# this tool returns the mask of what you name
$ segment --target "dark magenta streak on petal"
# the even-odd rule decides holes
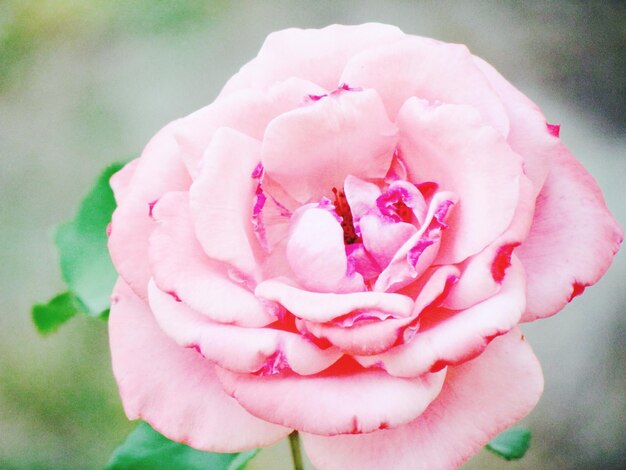
[[[259,242],[266,251],[269,249],[266,236],[265,227],[261,215],[262,210],[267,200],[259,182],[256,191],[252,219],[253,228]]]
[[[442,228],[447,228],[447,225],[443,222],[445,218],[450,207],[454,204],[453,201],[447,200],[440,204],[435,213],[429,229],[430,230],[434,228],[433,225],[437,225]]]
[[[560,125],[547,123],[546,122],[546,126],[549,133],[553,136],[558,138],[560,135]]]
[[[576,297],[582,294],[587,286],[587,285],[577,282],[576,281],[573,285],[573,289],[571,294],[568,300],[568,302],[570,302]]]
[[[418,262],[420,257],[426,248],[434,244],[433,240],[424,239],[420,239],[413,248],[411,248],[407,254],[407,260],[410,265],[414,267],[416,266]]]
[[[250,178],[257,179],[261,180],[264,174],[264,168],[262,162],[259,162],[253,171]]]
[[[521,243],[512,243],[500,247],[497,252],[491,267],[491,271],[493,279],[498,283],[502,282],[504,278],[506,269],[511,265],[511,258],[513,251]]]
[[[191,345],[186,346],[186,348],[191,349],[198,353],[199,354],[203,357],[204,357],[200,348],[199,345],[195,344],[189,344]]]
[[[154,208],[158,201],[158,199],[157,199],[148,203],[149,208],[148,215],[149,213],[149,217],[153,218],[153,212]]]
[[[171,296],[173,297],[176,302],[182,302],[182,301],[178,295],[173,291],[167,291],[166,293]]]
[[[310,94],[306,96],[312,101],[318,101],[323,98],[330,96],[337,95],[347,91],[362,91],[362,88],[358,87],[350,87],[348,84],[342,83],[334,90],[329,93],[318,95]]]

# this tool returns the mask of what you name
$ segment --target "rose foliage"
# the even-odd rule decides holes
[[[597,184],[560,142],[558,126],[548,124],[539,109],[489,65],[462,46],[404,34],[392,26],[368,24],[359,26],[332,26],[319,30],[286,30],[269,35],[258,55],[229,80],[214,103],[162,128],[138,157],[110,179],[118,206],[112,218],[108,247],[119,278],[114,290],[109,324],[113,368],[127,416],[144,420],[170,439],[207,451],[234,452],[270,445],[297,429],[312,463],[319,469],[444,469],[456,467],[533,408],[543,389],[541,367],[517,326],[554,314],[604,274],[623,237],[606,207]]]

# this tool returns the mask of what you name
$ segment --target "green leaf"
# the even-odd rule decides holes
[[[254,450],[237,454],[228,454],[204,452],[192,448],[186,445],[171,441],[153,429],[149,424],[142,422],[135,429],[121,446],[116,449],[105,469],[110,470],[142,469],[157,470],[183,469],[190,470],[242,470],[259,450]]]
[[[518,426],[509,429],[498,435],[487,444],[486,448],[497,455],[507,460],[517,460],[522,458],[530,447],[531,433],[528,429]]]
[[[80,301],[70,292],[65,292],[54,297],[46,304],[38,304],[32,307],[32,318],[40,334],[48,334],[54,332],[64,323],[75,315],[83,313],[85,310]]]
[[[74,219],[58,227],[55,236],[55,241],[59,250],[62,276],[69,288],[86,308],[86,313],[92,316],[102,315],[109,305],[111,292],[117,276],[108,254],[106,229],[116,205],[109,181],[110,177],[124,165],[117,163],[108,166],[99,177],[95,185],[83,200]]]

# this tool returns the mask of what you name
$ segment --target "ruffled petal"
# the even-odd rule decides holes
[[[434,374],[426,374],[420,378],[406,379],[392,377],[382,371],[366,370],[345,374],[328,372],[312,376],[300,376],[292,374],[270,377],[261,377],[248,374],[237,374],[218,367],[217,372],[225,390],[252,414],[275,423],[295,428],[300,431],[326,435],[365,433],[379,429],[397,426],[410,421],[423,412],[440,391],[445,377],[445,370]]]
[[[606,207],[601,191],[593,177],[581,166],[565,147],[561,147],[537,200],[535,217],[529,236],[516,252],[524,265],[528,276],[528,306],[522,321],[530,321],[549,316],[557,312],[586,287],[597,282],[607,270],[623,239],[623,232]]]
[[[397,140],[397,129],[387,116],[381,100],[374,90],[360,91],[344,91],[313,101],[309,105],[283,114],[270,122],[264,136],[262,152],[262,159],[266,172],[294,198],[301,203],[319,199],[321,196],[332,197],[332,188],[342,188],[345,177],[351,174],[363,178],[383,178],[388,170]]]
[[[286,247],[286,253],[289,264],[300,284],[307,289],[317,292],[345,292],[365,290],[361,274],[348,272],[348,263],[343,238],[343,231],[335,216],[329,211],[312,204],[300,209],[293,214],[291,228]]]
[[[400,111],[397,122],[400,129],[399,153],[408,169],[410,181],[417,183],[432,181],[438,183],[440,188],[454,192],[460,201],[453,213],[437,259],[438,264],[450,264],[459,262],[483,249],[510,225],[518,202],[520,178],[522,174],[522,159],[511,150],[504,137],[485,124],[476,110],[467,106],[449,105],[431,106],[415,97],[407,101]]]
[[[258,182],[251,176],[260,159],[260,142],[229,128],[222,128],[216,132],[206,153],[202,172],[190,187],[190,203],[196,235],[204,251],[210,258],[226,263],[253,279],[258,276],[256,255],[261,255],[261,250],[255,235],[252,222],[253,216],[253,205]]]
[[[525,416],[537,403],[543,388],[543,377],[538,360],[517,329],[493,341],[484,353],[476,359],[459,366],[449,368],[443,389],[435,401],[415,420],[403,426],[362,435],[326,437],[303,433],[302,438],[306,452],[315,467],[320,470],[342,470],[348,468],[367,470],[391,469],[398,470],[454,470],[478,451],[492,438]]]
[[[380,365],[389,373],[395,376],[410,377],[418,376],[430,370],[437,370],[448,365],[461,363],[479,355],[494,337],[504,334],[517,325],[526,305],[524,271],[519,260],[513,259],[513,263],[498,294],[472,307],[462,311],[452,311],[441,309],[433,309],[421,314],[419,329],[412,340],[378,355],[359,357],[358,362],[365,366]]]
[[[149,238],[156,225],[151,215],[154,204],[167,192],[186,190],[192,181],[181,159],[180,149],[173,135],[180,121],[176,121],[169,124],[153,137],[144,150],[134,171],[130,185],[112,217],[108,246],[113,263],[117,271],[139,296],[146,298],[148,282],[151,276],[148,252]]]
[[[342,82],[355,86],[376,89],[380,94],[391,117],[396,116],[406,100],[412,97],[418,97],[429,101],[472,106],[479,111],[484,121],[506,138],[509,131],[509,121],[505,110],[499,98],[474,62],[473,57],[465,45],[445,43],[422,37],[409,37],[391,44],[367,50],[353,57],[348,63],[342,75]]]
[[[206,360],[194,350],[181,348],[160,330],[145,303],[132,292],[121,279],[115,287],[109,322],[109,327],[113,372],[118,384],[125,411],[129,419],[143,419],[168,438],[202,450],[217,452],[236,452],[270,445],[289,434],[291,429],[266,422],[249,414],[233,399],[225,393],[215,374],[215,366]]]
[[[162,329],[181,346],[197,349],[206,359],[235,372],[271,375],[288,368],[302,375],[309,375],[323,371],[339,359],[342,353],[335,348],[321,349],[298,333],[268,328],[245,328],[234,325],[227,325],[214,322],[192,310],[182,302],[178,302],[171,296],[162,291],[152,282],[149,287],[149,296],[150,306],[157,322]]]
[[[244,285],[230,279],[224,267],[208,258],[197,241],[193,228],[189,206],[188,192],[172,192],[163,197],[154,207],[154,217],[159,223],[150,238],[150,259],[153,277],[160,289],[168,293],[214,321],[235,324],[243,326],[264,326],[276,320],[276,308],[262,302]]]
[[[410,315],[413,308],[413,300],[405,295],[369,291],[338,294],[340,293],[318,293],[300,289],[289,284],[287,280],[278,278],[264,281],[258,284],[254,292],[258,297],[277,302],[298,318],[316,322],[326,322],[355,311],[375,311],[389,313],[396,317],[405,317]]]
[[[369,23],[356,26],[333,25],[320,29],[300,29],[292,28],[272,33],[267,37],[257,57],[242,67],[240,71],[227,82],[222,91],[220,97],[244,88],[266,88],[277,81],[282,81],[289,77],[299,77],[316,83],[326,89],[331,90],[338,86],[341,73],[350,57],[367,48],[397,41],[405,36],[403,32],[395,27],[383,24]]]

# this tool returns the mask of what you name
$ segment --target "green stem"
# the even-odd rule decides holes
[[[298,432],[294,430],[289,436],[289,442],[294,466],[294,470],[302,470],[304,469],[300,447],[300,441]]]

